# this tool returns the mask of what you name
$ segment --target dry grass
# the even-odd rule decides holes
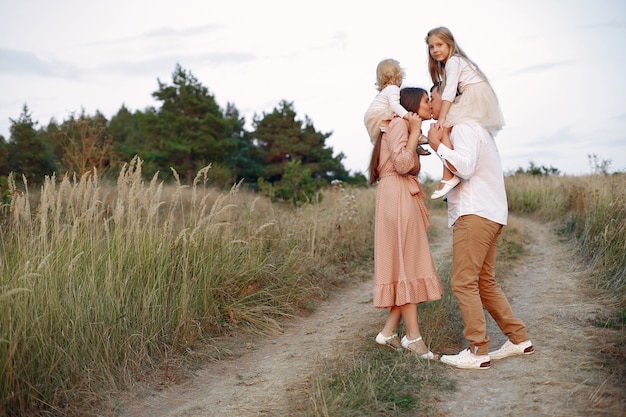
[[[168,373],[171,366],[183,367],[195,358],[190,353],[200,342],[219,353],[214,337],[234,329],[273,333],[281,327],[281,318],[309,311],[351,271],[371,266],[375,192],[371,189],[346,189],[340,186],[324,190],[323,202],[298,208],[274,203],[234,186],[228,193],[209,188],[210,168],[202,170],[191,185],[165,185],[156,177],[144,182],[141,175],[141,161],[136,159],[124,167],[115,184],[102,184],[95,171],[78,178],[48,178],[36,192],[10,178],[11,203],[0,210],[0,415],[73,415],[84,406],[106,399],[107,393],[127,387],[137,378],[157,370]],[[596,269],[596,286],[614,293],[617,315],[603,321],[624,328],[624,298],[626,191],[624,174],[609,177],[543,178],[520,176],[506,179],[511,211],[561,223],[564,233],[579,241],[585,260]],[[357,382],[363,378],[378,381],[377,375],[392,364],[364,348],[365,356],[343,359],[321,373],[316,386],[315,415],[332,415],[344,405],[372,398],[382,410],[415,400],[404,396],[383,400],[371,384],[367,393],[357,390]],[[425,328],[439,328],[431,323],[458,321],[451,299],[419,312]],[[500,257],[514,260],[524,237],[515,235],[515,228],[506,228]],[[460,325],[440,334],[429,335],[434,345],[443,346],[458,336]],[[444,386],[448,385],[427,370],[409,384]],[[338,401],[333,392],[345,396],[349,386],[353,397]],[[449,276],[449,265],[440,265],[442,278]],[[432,211],[440,208],[442,203],[432,202]],[[624,346],[623,337],[615,346]]]
[[[525,175],[519,175],[507,178],[507,190],[511,212],[526,214],[545,221],[554,221],[559,225],[564,236],[575,239],[580,255],[595,274],[597,287],[611,290],[617,298],[622,300],[622,309],[626,308],[624,303],[626,275],[626,174],[620,173],[612,175],[596,175],[581,177],[541,177]]]
[[[342,269],[351,268],[370,256],[369,232],[359,227],[357,215],[372,216],[368,201],[359,201],[360,190],[332,189],[322,205],[292,209],[234,187],[227,194],[206,187],[208,168],[200,172],[192,185],[165,186],[157,177],[146,183],[141,176],[141,160],[134,160],[121,171],[115,186],[102,185],[94,172],[78,178],[47,178],[37,195],[10,179],[12,198],[2,220],[0,266],[0,407],[7,415],[44,413],[71,414],[79,405],[101,400],[107,392],[127,387],[136,377],[184,358],[186,351],[201,341],[210,346],[213,337],[236,327],[269,333],[280,328],[281,319],[308,309],[340,280]]]

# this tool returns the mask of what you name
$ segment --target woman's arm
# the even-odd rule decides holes
[[[399,175],[404,175],[419,168],[420,164],[417,152],[418,141],[421,134],[421,126],[422,120],[416,113],[409,113],[409,121],[398,118],[394,118],[391,122],[387,132],[391,155],[391,160],[396,171]]]
[[[409,122],[409,135],[406,147],[408,151],[416,152],[420,135],[422,134],[421,130],[422,120],[420,116],[415,113],[409,113],[407,117]]]

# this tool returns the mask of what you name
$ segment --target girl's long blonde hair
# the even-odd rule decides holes
[[[437,27],[429,31],[425,39],[426,44],[428,45],[428,39],[432,36],[437,36],[449,46],[449,55],[446,59],[446,61],[452,56],[457,55],[461,57],[471,64],[488,85],[489,81],[478,65],[471,60],[459,46],[456,42],[453,35],[449,29],[445,27]],[[442,92],[446,84],[445,63],[437,61],[432,57],[428,46],[427,45],[428,61],[428,66],[433,84],[441,83],[440,91]]]

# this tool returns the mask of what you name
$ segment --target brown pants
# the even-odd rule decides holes
[[[489,337],[486,332],[486,322],[483,306],[495,321],[503,333],[508,336],[511,342],[517,344],[527,340],[525,325],[520,319],[516,318],[506,297],[495,279],[496,242],[502,230],[502,225],[476,215],[466,215],[458,218],[453,228],[453,266],[451,288],[457,300],[464,324],[464,337],[469,341],[471,352],[480,355],[488,354]]]

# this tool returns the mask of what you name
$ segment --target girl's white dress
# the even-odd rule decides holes
[[[497,97],[489,83],[485,80],[471,63],[458,55],[454,55],[445,63],[446,83],[441,99],[452,102],[444,126],[451,127],[462,122],[474,121],[485,127],[493,136],[504,126],[504,120]],[[460,93],[457,97],[457,86]]]

